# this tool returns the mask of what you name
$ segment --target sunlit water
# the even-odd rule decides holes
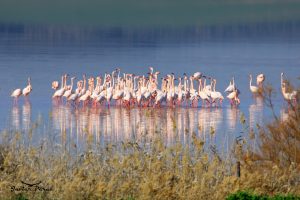
[[[249,90],[249,73],[253,74],[264,73],[267,77],[266,82],[272,84],[277,93],[273,100],[275,107],[275,112],[280,116],[285,116],[284,108],[285,103],[280,93],[280,73],[284,72],[295,85],[299,84],[297,78],[300,74],[300,38],[276,37],[260,38],[259,35],[253,38],[218,37],[214,40],[211,36],[208,40],[196,38],[176,42],[176,39],[168,40],[162,40],[159,36],[125,40],[123,36],[101,35],[101,39],[95,38],[83,40],[72,37],[68,39],[68,33],[60,38],[35,38],[35,33],[17,34],[0,33],[0,97],[0,130],[8,130],[28,132],[36,123],[39,127],[34,130],[34,140],[38,141],[42,138],[52,138],[53,141],[64,144],[73,144],[83,148],[83,142],[88,135],[92,135],[96,143],[103,144],[110,142],[133,141],[141,141],[150,142],[159,133],[167,145],[178,141],[189,145],[193,134],[222,149],[228,150],[231,142],[238,136],[245,136],[245,129],[240,122],[241,113],[245,115],[248,129],[255,129],[256,125],[272,120],[270,109],[265,106],[261,98],[253,98]],[[69,73],[80,78],[83,73],[90,75],[97,75],[109,72],[119,66],[123,72],[131,72],[138,75],[147,73],[148,66],[153,66],[163,74],[174,72],[177,75],[190,74],[196,71],[200,71],[217,79],[217,90],[222,91],[226,88],[232,76],[236,78],[236,83],[241,92],[241,105],[237,108],[231,108],[229,103],[226,99],[221,108],[164,108],[158,109],[140,108],[128,109],[113,107],[109,109],[105,107],[94,109],[85,108],[75,109],[69,106],[53,106],[51,98],[53,91],[50,84],[54,80],[60,80],[61,73]],[[21,100],[17,106],[13,106],[10,94],[13,89],[25,86],[29,75],[32,79],[33,90],[28,104]]]

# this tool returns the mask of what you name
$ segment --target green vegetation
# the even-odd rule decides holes
[[[77,25],[90,26],[159,26],[165,25],[170,26],[182,26],[209,25],[247,23],[296,21],[300,21],[300,2],[295,0],[256,0],[252,1],[244,0],[217,1],[203,0],[199,1],[189,0],[185,1],[181,0],[165,0],[161,1],[157,0],[151,1],[139,0],[90,0],[86,1],[74,0],[54,0],[50,1],[30,0],[25,1],[13,0],[2,0],[0,8],[0,22],[5,23],[45,24]]]
[[[276,195],[272,197],[271,197],[264,195],[258,195],[246,192],[240,191],[239,191],[235,193],[230,195],[225,199],[228,200],[295,200],[300,199],[300,197],[298,197],[291,195],[286,195],[288,196],[282,195]]]

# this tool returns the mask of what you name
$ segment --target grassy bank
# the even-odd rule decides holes
[[[204,152],[202,148],[202,142],[194,138],[194,144],[193,149],[188,149],[178,145],[167,148],[159,140],[153,143],[149,150],[145,151],[138,145],[131,143],[124,144],[121,152],[111,145],[96,152],[89,151],[74,158],[66,152],[56,149],[49,152],[42,147],[35,148],[9,147],[2,152],[1,177],[0,185],[1,189],[0,199],[15,198],[19,195],[31,199],[125,199],[129,198],[138,199],[224,199],[228,194],[240,190],[251,190],[257,193],[273,195],[290,193],[296,195],[300,195],[299,176],[299,165],[292,164],[286,169],[274,164],[267,167],[263,165],[245,164],[241,164],[241,178],[236,177],[236,167],[235,162],[221,159],[218,155]],[[27,186],[34,183],[40,183],[36,186]],[[35,187],[39,187],[36,191],[32,191]]]
[[[30,0],[26,1],[8,0],[1,1],[0,12],[0,23],[7,23],[42,24],[52,24],[92,26],[183,26],[233,24],[239,24],[269,22],[294,21],[300,21],[300,2],[295,0],[283,1],[285,0],[274,0],[252,1],[244,0],[240,1],[236,0],[226,1],[210,1],[206,0],[196,1],[190,0],[184,1],[180,0],[166,1],[156,1],[116,0],[112,1],[108,0],[103,0],[73,1],[69,0],[57,1],[46,1]]]

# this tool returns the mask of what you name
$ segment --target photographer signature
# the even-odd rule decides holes
[[[46,188],[48,187],[44,187],[39,184],[43,183],[40,181],[36,183],[28,183],[24,181],[22,181],[20,182],[24,185],[20,186],[16,187],[17,186],[11,186],[11,192],[18,191],[45,191],[49,192],[47,191],[52,191],[52,187]]]

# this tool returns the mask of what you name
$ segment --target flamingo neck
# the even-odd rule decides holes
[[[107,74],[105,72],[105,74],[102,87],[104,87],[104,86],[106,83]]]
[[[111,76],[112,82],[112,88],[114,85],[114,75],[115,71],[112,72],[112,78]]]
[[[62,76],[61,79],[61,88],[65,87],[64,86],[64,76]]]
[[[67,76],[65,76],[64,81],[64,88],[66,88],[67,84]]]
[[[154,75],[156,84],[158,84],[158,74],[156,74]]]
[[[119,83],[120,79],[120,69],[118,72],[117,82]]]
[[[193,81],[191,78],[190,82],[191,80],[191,90],[195,89],[194,88]]]
[[[216,86],[216,80],[214,80],[214,82],[213,91],[216,92],[216,88],[215,90]]]
[[[86,88],[86,78],[84,74],[83,81],[83,88],[81,88],[85,90]]]
[[[212,90],[213,88],[213,84],[214,86],[213,82],[214,82],[211,78],[211,83],[210,84]]]
[[[75,79],[71,79],[71,89],[69,90],[72,90],[73,86],[73,80]]]
[[[134,80],[133,87],[134,92],[136,89],[136,77],[134,77],[134,78],[133,82]]]

